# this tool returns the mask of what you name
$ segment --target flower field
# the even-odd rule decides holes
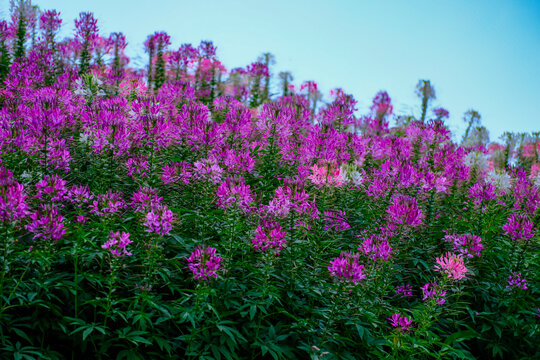
[[[210,41],[173,47],[167,32],[152,33],[145,43],[147,67],[133,68],[124,52],[128,41],[122,33],[101,34],[97,18],[84,12],[75,20],[73,37],[61,40],[58,33],[62,20],[57,10],[40,11],[25,1],[17,1],[10,18],[0,23],[0,359],[529,359],[540,358],[539,224],[540,220],[540,134],[504,134],[502,143],[488,142],[477,111],[464,114],[468,127],[462,140],[456,142],[445,124],[449,111],[431,106],[436,90],[428,80],[418,82],[421,116],[395,116],[390,96],[384,90],[375,95],[369,114],[357,115],[353,96],[336,88],[325,102],[313,80],[294,87],[290,72],[272,76],[270,53],[243,68],[228,69],[217,58],[215,45]]]

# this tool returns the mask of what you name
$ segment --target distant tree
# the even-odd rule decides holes
[[[289,86],[290,84],[294,79],[291,73],[287,71],[288,72],[280,72],[278,75],[281,81],[282,92],[282,96],[288,96],[290,95]]]
[[[489,142],[489,131],[483,126],[475,126],[470,132],[468,137],[467,137],[462,145],[465,147],[482,146],[487,146]]]
[[[148,90],[150,91],[153,81],[153,60],[154,56],[155,48],[154,34],[147,36],[147,39],[144,44],[145,48],[145,50],[149,55],[149,62],[148,66],[147,75]]]
[[[154,83],[154,88],[156,92],[165,83],[166,77],[166,72],[165,61],[162,55],[166,52],[167,48],[170,44],[170,36],[165,32],[158,32],[154,34],[156,54],[155,74]]]
[[[256,107],[264,102],[264,97],[261,93],[261,82],[263,78],[269,78],[269,73],[268,68],[266,64],[261,62],[256,62],[249,65],[247,71],[250,76],[251,82],[251,94],[250,107]],[[264,93],[264,88],[262,92]]]
[[[0,21],[0,86],[3,86],[5,79],[9,73],[9,69],[11,62],[10,54],[9,53],[6,42],[7,41],[6,37],[7,29],[7,21]]]
[[[119,81],[122,76],[124,63],[123,54],[124,50],[127,46],[127,42],[125,36],[120,32],[113,32],[110,37],[113,44],[113,57],[111,66],[112,70],[115,79],[115,83],[117,86]]]
[[[26,52],[25,46],[25,42],[27,34],[27,25],[31,19],[32,13],[32,6],[30,0],[11,0],[10,8],[11,12],[12,18],[17,23],[16,38],[15,40],[13,57],[16,59],[20,57],[24,57]]]
[[[419,81],[416,87],[416,94],[422,101],[421,109],[422,109],[421,119],[420,119],[422,123],[425,122],[426,115],[429,104],[430,101],[436,98],[435,91],[431,84],[429,80],[419,80]]]
[[[505,169],[508,170],[509,165],[512,154],[513,156],[514,150],[518,141],[519,135],[511,132],[506,131],[508,132],[504,132],[501,136],[501,139],[505,142],[505,146],[503,156],[503,164],[502,164]]]
[[[480,124],[481,116],[476,110],[470,109],[464,115],[463,121],[468,124],[464,135],[462,141],[462,146],[466,142],[470,132],[474,125],[475,126],[479,126]]]
[[[30,18],[29,25],[31,37],[31,49],[33,50],[35,47],[36,42],[37,38],[38,23],[37,19],[39,18],[40,14],[40,10],[38,6],[34,5],[30,7]]]
[[[86,74],[90,65],[90,62],[96,41],[98,37],[98,32],[97,19],[89,12],[81,12],[78,19],[75,20],[76,34],[76,39],[81,46],[79,69],[79,75]]]
[[[261,57],[259,57],[258,61],[264,63],[266,66],[268,70],[268,76],[265,77],[264,82],[263,94],[262,95],[263,102],[265,102],[269,101],[270,95],[270,82],[272,74],[270,69],[272,64],[273,66],[275,63],[275,56],[267,51],[267,53],[263,53]]]

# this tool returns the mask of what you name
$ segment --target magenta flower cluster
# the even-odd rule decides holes
[[[437,304],[442,305],[447,301],[444,297],[446,294],[446,290],[442,289],[436,282],[430,282],[421,287],[421,289],[423,292],[423,296],[422,300],[424,300],[424,301],[429,299],[434,298]]]
[[[416,227],[422,223],[423,219],[423,213],[419,208],[416,200],[410,196],[404,195],[399,194],[394,196],[392,202],[387,211],[389,215],[389,221],[394,224]]]
[[[526,290],[527,288],[527,280],[522,277],[521,273],[517,272],[513,272],[509,275],[508,280],[507,289],[517,289]]]
[[[390,317],[388,319],[390,322],[391,326],[392,326],[403,332],[410,330],[410,329],[412,325],[412,319],[407,318],[406,316],[402,315],[399,313],[395,313]]]
[[[134,242],[129,239],[130,234],[126,232],[115,232],[111,231],[108,239],[101,247],[104,249],[108,249],[112,255],[117,257],[124,256],[130,256],[133,254],[126,249],[127,245],[128,245]]]
[[[187,259],[189,269],[191,270],[193,274],[195,279],[204,280],[208,281],[211,277],[216,278],[218,276],[217,272],[220,268],[221,264],[221,257],[216,255],[216,249],[212,247],[205,245],[199,245],[194,248],[191,254]]]
[[[348,281],[356,284],[367,276],[363,273],[364,265],[359,264],[359,254],[355,253],[342,252],[339,257],[333,258],[335,259],[330,262],[330,266],[328,268],[331,276],[341,281]]]
[[[278,223],[273,221],[261,221],[261,224],[257,228],[255,232],[255,237],[251,240],[254,246],[255,250],[264,252],[270,249],[272,249],[278,256],[286,241],[286,234]]]
[[[462,235],[453,234],[445,235],[444,240],[452,244],[454,253],[460,254],[464,256],[472,258],[472,257],[476,256],[480,257],[483,249],[484,248],[481,242],[481,238],[475,235],[467,233]]]
[[[524,240],[526,241],[530,239],[534,236],[534,232],[533,223],[529,219],[528,215],[514,213],[508,218],[506,223],[503,226],[504,234],[515,240]]]

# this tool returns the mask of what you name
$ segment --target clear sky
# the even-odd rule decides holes
[[[461,119],[466,109],[475,108],[482,116],[482,123],[490,130],[491,139],[495,140],[506,130],[518,132],[540,131],[540,116],[536,108],[540,103],[540,0],[388,0],[384,1],[342,0],[230,0],[33,0],[42,10],[55,9],[62,13],[64,35],[71,35],[74,27],[73,21],[82,10],[95,13],[102,35],[121,30],[126,35],[129,43],[127,51],[135,65],[142,66],[146,63],[142,43],[150,33],[159,30],[171,35],[174,48],[185,42],[198,45],[201,40],[212,40],[218,48],[218,56],[228,69],[249,64],[265,51],[273,53],[277,61],[272,72],[291,71],[297,84],[307,80],[315,80],[326,94],[331,88],[340,87],[357,98],[359,113],[366,113],[376,92],[383,89],[391,96],[396,113],[420,113],[419,101],[414,94],[415,86],[419,79],[429,79],[435,87],[437,98],[433,104],[450,110],[449,127],[460,136],[465,127]],[[4,19],[8,14],[8,0],[0,0],[0,13]]]

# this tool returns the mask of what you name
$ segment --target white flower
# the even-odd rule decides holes
[[[488,156],[487,155],[480,152],[471,152],[465,156],[464,161],[465,165],[466,165],[471,168],[475,168],[479,170],[480,171],[482,171],[488,168],[487,160]]]
[[[349,176],[351,181],[357,186],[359,186],[362,182],[362,178],[363,180],[362,174],[358,171],[352,171]]]
[[[540,172],[533,180],[534,185],[540,188]]]
[[[79,141],[83,144],[87,144],[89,139],[89,134],[85,133],[84,133],[80,135]]]
[[[501,192],[506,193],[510,190],[511,186],[511,177],[507,173],[502,170],[495,170],[491,171],[487,174],[486,181],[494,186],[497,190]]]

